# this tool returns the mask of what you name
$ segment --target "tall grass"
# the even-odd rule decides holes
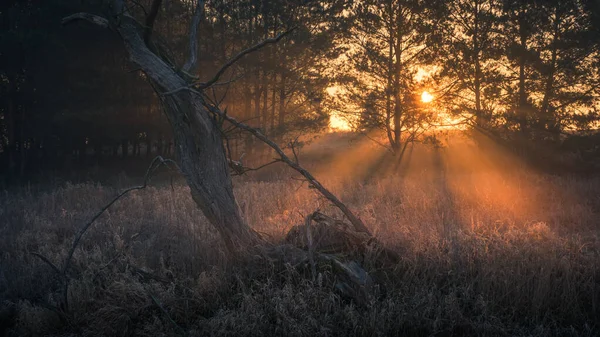
[[[407,175],[391,175],[368,180],[342,181],[331,175],[324,180],[366,223],[384,244],[400,253],[401,260],[393,269],[370,270],[380,283],[367,305],[357,305],[320,278],[313,282],[291,267],[279,269],[263,264],[227,260],[222,242],[192,202],[188,188],[182,185],[155,187],[133,193],[110,208],[88,231],[74,257],[69,295],[72,315],[62,319],[50,306],[56,303],[59,285],[52,269],[29,253],[40,253],[56,263],[63,263],[75,231],[118,191],[118,186],[110,187],[92,183],[64,185],[49,192],[32,192],[27,189],[4,191],[0,197],[0,307],[0,320],[9,335],[178,335],[184,332],[191,335],[382,336],[388,335],[441,336],[479,335],[502,336],[589,336],[600,335],[600,232],[598,225],[600,179],[551,176],[523,170],[502,174],[494,171],[462,172],[446,171],[443,178],[430,170],[417,170]],[[249,225],[275,242],[281,241],[288,230],[316,209],[341,217],[339,213],[313,191],[292,180],[260,181],[241,179],[235,181],[235,192]]]

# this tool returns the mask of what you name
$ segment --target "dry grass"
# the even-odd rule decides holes
[[[188,335],[383,336],[387,335],[442,336],[481,335],[500,336],[592,336],[600,334],[600,229],[598,225],[600,178],[559,177],[535,173],[524,168],[492,169],[479,161],[477,169],[460,168],[470,160],[450,151],[445,152],[442,169],[427,162],[439,154],[429,150],[411,170],[365,179],[366,168],[357,170],[362,175],[344,179],[322,168],[321,176],[390,248],[397,250],[403,259],[393,270],[371,270],[381,283],[366,306],[358,306],[332,289],[325,276],[313,282],[292,268],[277,268],[227,260],[216,232],[210,228],[192,202],[186,186],[152,188],[136,192],[115,204],[88,232],[74,258],[69,296],[72,316],[63,320],[47,306],[56,303],[57,284],[53,270],[29,253],[38,252],[58,263],[63,260],[75,231],[123,186],[108,187],[95,184],[68,184],[47,192],[34,192],[23,189],[3,192],[0,198],[0,315],[8,316],[13,309],[16,319],[6,335]],[[293,180],[256,181],[247,179],[235,181],[237,197],[249,223],[278,242],[292,225],[300,223],[303,216],[317,209],[339,216],[322,198]]]

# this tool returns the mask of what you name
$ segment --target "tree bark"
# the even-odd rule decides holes
[[[193,199],[210,222],[220,233],[229,251],[234,253],[258,241],[258,235],[245,223],[235,199],[227,161],[219,129],[210,112],[206,110],[203,98],[199,93],[188,90],[177,90],[189,84],[168,64],[150,50],[143,39],[143,29],[130,15],[124,14],[116,28],[122,39],[132,62],[138,65],[145,73],[161,99],[165,113],[171,125],[175,139],[175,145],[179,160],[180,167],[190,188]],[[76,14],[64,20],[66,22],[82,18]],[[163,93],[175,91],[174,94],[164,95]]]
[[[285,90],[286,80],[285,72],[281,72],[281,79],[279,91],[279,109],[278,122],[278,126],[281,132],[282,129],[285,123],[285,118],[286,114],[285,107],[286,94]]]
[[[271,101],[270,122],[270,129],[272,134],[275,129],[275,122],[276,116],[275,118],[276,104],[277,92],[276,85],[277,79],[277,75],[274,71],[272,78],[271,79]]]
[[[475,71],[474,78],[475,110],[476,122],[477,126],[481,127],[485,127],[485,122],[483,116],[481,100],[481,78],[482,74],[480,60],[480,54],[479,33],[479,3],[476,1],[474,9],[474,22],[473,45],[473,50]]]
[[[393,82],[394,98],[394,113],[393,117],[394,125],[394,141],[392,145],[395,153],[400,149],[401,144],[402,112],[402,107],[400,87],[400,74],[402,70],[402,32],[398,31],[400,29],[402,17],[401,18],[401,13],[398,13],[397,25],[396,26],[395,57],[394,78]]]
[[[6,111],[5,117],[7,133],[7,141],[8,163],[8,170],[9,174],[15,174],[16,162],[15,158],[16,152],[16,105],[15,100],[16,92],[13,78],[9,78],[9,93],[7,96],[8,100],[7,101],[8,107]]]
[[[525,68],[526,64],[527,42],[528,34],[525,28],[526,22],[526,15],[524,5],[522,3],[519,14],[519,31],[520,43],[519,66],[519,87],[518,110],[518,115],[521,134],[526,137],[529,133],[527,120],[528,110],[528,103],[525,83],[526,79]]]
[[[549,64],[546,69],[546,75],[544,93],[540,111],[540,117],[543,127],[548,128],[553,116],[550,111],[550,102],[552,98],[554,90],[554,83],[558,53],[558,46],[560,22],[560,12],[557,5],[554,15],[553,32],[553,39],[551,43],[551,59]]]
[[[260,70],[257,70],[256,74],[257,74],[256,80],[254,84],[254,116],[256,119],[257,127],[262,127],[263,125],[263,117],[261,113],[261,105],[262,91],[260,77]]]
[[[393,24],[390,19],[388,30],[389,35],[390,35],[388,43],[387,68],[387,72],[386,103],[386,107],[385,114],[386,112],[385,128],[389,143],[393,146],[394,142],[394,137],[392,131],[392,127],[390,123],[392,119],[392,101],[391,97],[393,90],[393,76],[392,72],[393,66],[394,34],[395,29]],[[389,12],[392,13],[392,5],[391,1],[389,5],[390,7]]]
[[[121,141],[122,157],[124,159],[128,158],[129,152],[128,140],[125,139]]]

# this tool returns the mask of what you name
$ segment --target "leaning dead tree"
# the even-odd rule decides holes
[[[277,42],[286,36],[290,31],[284,32],[273,38],[265,40],[240,52],[229,60],[206,82],[201,82],[195,74],[197,66],[197,44],[198,26],[204,14],[204,0],[197,2],[189,33],[189,57],[183,66],[178,66],[168,57],[169,52],[154,36],[153,28],[162,0],[154,0],[150,10],[143,23],[130,14],[124,0],[113,0],[113,14],[110,19],[86,13],[77,13],[63,19],[63,24],[84,20],[94,24],[117,32],[121,38],[131,59],[147,77],[160,99],[173,131],[180,168],[190,188],[193,199],[213,226],[218,230],[229,251],[233,253],[260,242],[261,238],[246,223],[235,200],[229,168],[229,163],[223,144],[219,121],[227,120],[234,125],[251,133],[276,151],[281,160],[303,175],[308,181],[313,186],[344,213],[357,231],[371,235],[363,222],[357,217],[334,195],[297,162],[288,157],[282,149],[258,130],[237,121],[210,103],[204,91],[217,83],[226,70],[246,55],[260,49],[266,45]]]
[[[210,102],[204,91],[217,83],[226,70],[245,55],[257,50],[268,44],[277,42],[291,31],[284,32],[273,38],[265,40],[240,52],[227,62],[206,82],[201,82],[193,74],[197,65],[197,30],[204,11],[204,0],[198,0],[190,30],[190,57],[180,69],[168,58],[168,51],[152,38],[152,31],[162,0],[154,0],[144,25],[129,14],[123,0],[114,0],[114,14],[111,20],[86,13],[74,14],[62,20],[64,24],[79,20],[84,20],[119,33],[132,60],[147,76],[150,83],[159,96],[173,131],[180,163],[158,157],[150,164],[142,185],[126,189],[108,203],[77,232],[64,262],[60,266],[39,253],[33,253],[57,273],[60,287],[57,291],[57,305],[51,305],[64,321],[69,319],[69,285],[71,280],[69,270],[73,256],[82,237],[95,221],[112,205],[131,191],[144,189],[159,166],[164,165],[183,173],[190,188],[193,199],[213,226],[219,231],[230,253],[235,256],[243,248],[262,247],[261,254],[246,254],[247,259],[257,256],[271,266],[277,263],[310,271],[313,281],[325,274],[330,275],[333,270],[335,288],[344,295],[351,297],[359,304],[366,304],[374,279],[356,262],[368,255],[375,256],[378,265],[391,265],[398,261],[398,256],[381,245],[370,233],[365,225],[340,200],[299,164],[295,151],[293,159],[259,130],[236,120]],[[234,197],[229,168],[245,170],[243,166],[227,157],[222,137],[221,127],[225,121],[240,129],[248,132],[275,150],[279,157],[277,161],[283,162],[298,172],[316,189],[344,213],[350,224],[331,218],[317,211],[307,216],[304,225],[293,227],[286,237],[287,244],[272,246],[259,244],[266,243],[245,221]],[[160,303],[153,298],[158,307],[164,311]]]

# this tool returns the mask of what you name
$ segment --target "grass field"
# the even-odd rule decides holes
[[[0,201],[0,324],[6,335],[119,335],[127,335],[359,336],[593,336],[600,335],[600,177],[556,176],[535,171],[495,144],[453,139],[446,148],[411,147],[398,164],[366,139],[342,136],[318,140],[304,149],[300,159],[356,213],[385,245],[401,254],[401,262],[385,270],[370,270],[380,282],[365,304],[358,304],[335,291],[322,277],[313,282],[292,267],[281,269],[250,263],[248,259],[229,261],[217,234],[197,210],[185,185],[164,183],[133,193],[115,204],[88,231],[74,257],[69,294],[70,316],[62,319],[51,307],[59,291],[55,271],[30,253],[40,253],[56,263],[62,263],[77,229],[123,188],[136,181],[125,179],[107,186],[95,183],[67,184],[44,190],[29,186],[1,192]],[[274,242],[280,242],[290,228],[316,209],[341,218],[341,214],[302,182],[290,178],[293,173],[275,168],[237,179],[233,184],[241,207],[250,225]]]

